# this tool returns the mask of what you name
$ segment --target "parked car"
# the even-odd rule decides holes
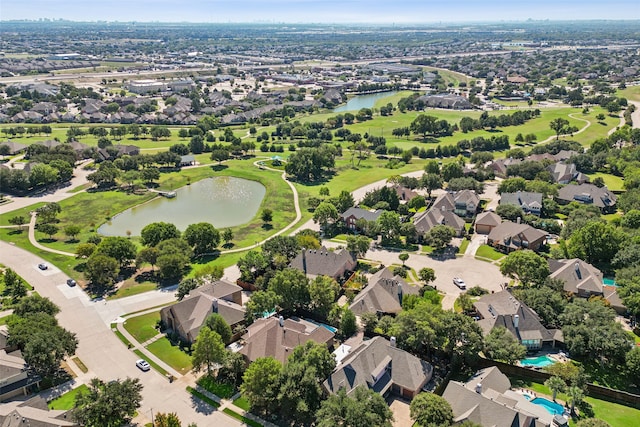
[[[465,290],[466,288],[466,284],[461,278],[455,277],[454,279],[453,277],[453,282],[456,286],[462,290]]]
[[[136,361],[136,366],[143,371],[148,371],[152,368],[151,367],[148,362],[143,359],[140,359]]]
[[[45,263],[41,263],[37,265],[40,270],[46,270],[48,269],[48,265]]]
[[[76,282],[74,279],[69,278],[66,282],[68,286],[73,287],[75,287],[77,283]]]

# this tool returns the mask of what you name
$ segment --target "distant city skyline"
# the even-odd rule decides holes
[[[104,1],[72,0],[2,0],[0,19],[4,21],[25,19],[34,20],[42,18],[82,21],[195,22],[226,23],[240,23],[264,22],[281,23],[371,23],[394,24],[453,22],[483,22],[541,20],[591,20],[598,19],[615,20],[620,19],[629,20],[640,19],[640,6],[637,0],[546,0],[530,1],[508,0],[437,0],[289,0],[112,0]]]

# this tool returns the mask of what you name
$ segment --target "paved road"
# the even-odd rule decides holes
[[[143,393],[143,403],[137,421],[143,424],[150,421],[151,411],[174,412],[178,413],[184,425],[194,422],[201,426],[238,426],[242,424],[225,415],[199,403],[194,403],[185,388],[194,379],[190,376],[185,376],[171,384],[154,370],[144,373],[135,368],[136,355],[127,349],[109,329],[109,324],[120,315],[175,300],[173,292],[154,292],[119,300],[105,302],[104,300],[93,301],[78,287],[70,288],[65,283],[67,276],[54,266],[48,270],[42,271],[37,268],[37,264],[44,261],[39,257],[5,242],[0,242],[1,262],[14,270],[33,286],[39,294],[50,299],[62,309],[58,316],[61,326],[77,334],[79,345],[76,353],[89,370],[87,378],[98,376],[104,380],[129,377],[139,378],[144,386]]]

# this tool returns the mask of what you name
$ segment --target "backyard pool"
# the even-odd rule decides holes
[[[553,415],[562,415],[564,412],[564,407],[557,403],[544,398],[536,398],[530,401],[533,403],[544,407],[547,411]]]
[[[533,358],[526,358],[520,360],[521,365],[525,367],[534,367],[539,368],[548,366],[557,362],[546,355],[545,356],[541,356]]]
[[[603,278],[603,284],[607,286],[617,286],[615,280],[611,278]]]

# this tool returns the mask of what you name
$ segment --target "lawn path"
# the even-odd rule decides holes
[[[31,220],[29,224],[28,236],[30,243],[35,247],[41,250],[52,253],[73,257],[75,257],[75,254],[46,247],[42,245],[36,240],[35,235],[35,228],[37,216],[37,213],[33,212],[31,216]]]

